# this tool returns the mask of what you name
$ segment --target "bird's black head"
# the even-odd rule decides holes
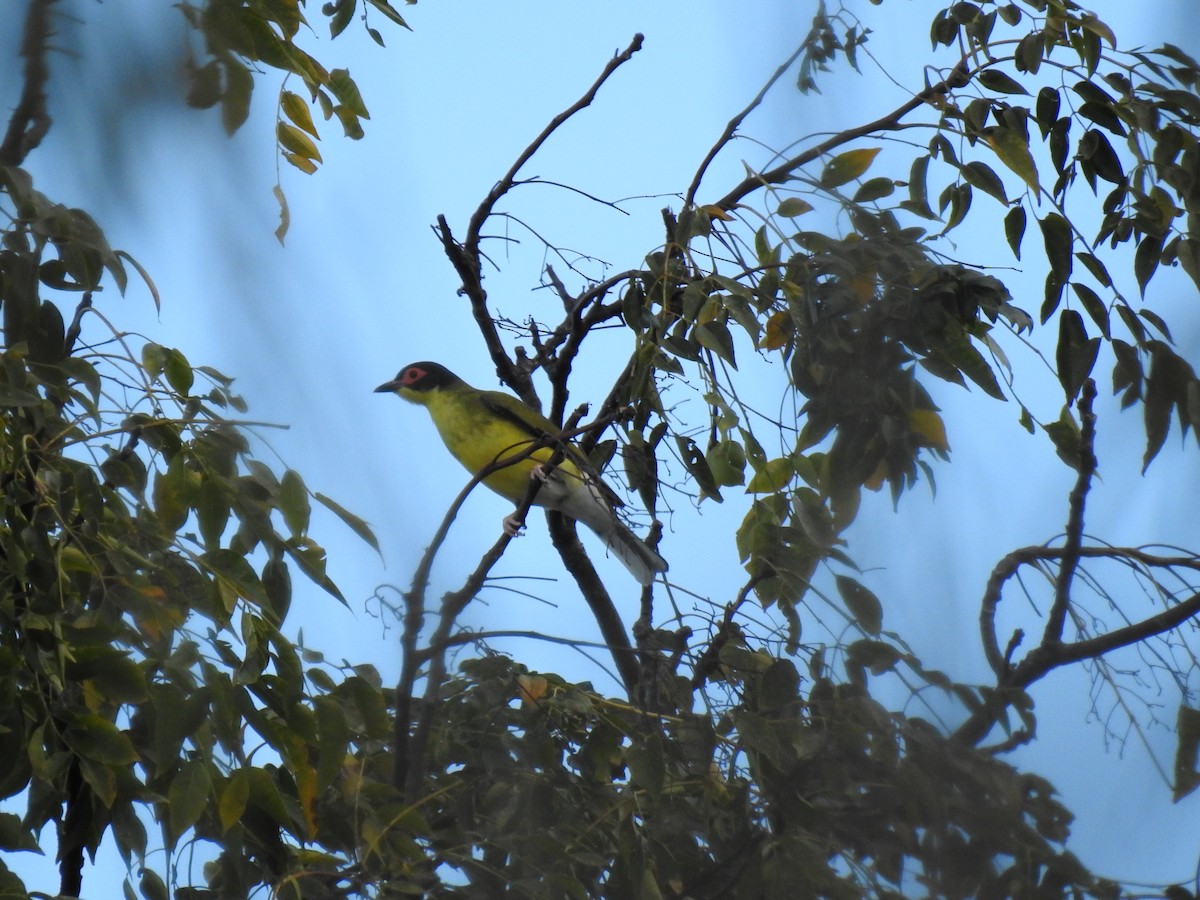
[[[435,362],[423,361],[408,365],[401,370],[394,379],[381,385],[374,390],[378,392],[398,392],[402,391],[425,392],[454,385],[461,382],[459,378],[443,366]]]

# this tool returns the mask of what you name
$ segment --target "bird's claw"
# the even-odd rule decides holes
[[[530,478],[544,483],[549,479],[550,475],[546,470],[545,464],[537,463],[532,468],[530,471]]]
[[[519,535],[525,524],[519,520],[515,514],[504,517],[503,524],[503,533],[509,537],[515,537]]]

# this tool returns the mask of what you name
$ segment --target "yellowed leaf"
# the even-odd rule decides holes
[[[529,706],[535,705],[545,694],[548,689],[548,681],[544,676],[536,675],[519,675],[517,679],[518,687],[518,693],[524,705]]]
[[[781,457],[769,461],[756,471],[746,488],[746,493],[772,493],[781,489],[789,483],[795,473],[795,468],[790,458],[786,457]]]
[[[301,96],[289,91],[284,91],[281,96],[280,105],[284,113],[295,125],[315,138],[320,138],[312,120],[309,105]]]
[[[734,221],[734,216],[717,204],[707,204],[699,207],[699,209],[713,219],[724,221]]]
[[[781,310],[774,313],[768,320],[766,324],[765,334],[761,343],[761,348],[769,350],[778,349],[786,345],[793,332],[794,326],[790,314],[785,310]]]
[[[822,187],[830,188],[839,186],[859,177],[866,172],[881,148],[859,148],[842,153],[832,159],[826,166],[820,178],[820,183]]]
[[[913,409],[908,412],[909,425],[914,435],[918,437],[924,445],[947,453],[950,449],[948,442],[944,423],[940,415],[932,410],[922,409]]]

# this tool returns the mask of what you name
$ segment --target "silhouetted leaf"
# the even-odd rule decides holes
[[[1007,240],[1016,258],[1020,260],[1020,248],[1026,225],[1026,214],[1023,206],[1018,204],[1011,209],[1004,219],[1004,226]]]
[[[877,635],[880,631],[882,626],[882,607],[875,594],[855,579],[839,574],[835,578],[838,591],[851,615],[867,634]]]
[[[1068,403],[1073,402],[1083,384],[1092,371],[1099,348],[1099,338],[1089,340],[1082,318],[1077,311],[1067,309],[1063,311],[1059,318],[1059,336],[1056,353],[1056,359],[1059,380],[1065,391]]]

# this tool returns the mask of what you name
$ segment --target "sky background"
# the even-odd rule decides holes
[[[431,227],[441,213],[460,236],[478,201],[551,117],[572,103],[636,31],[646,34],[645,48],[611,78],[592,107],[566,124],[525,171],[619,203],[625,214],[550,186],[526,186],[501,205],[552,242],[599,257],[587,273],[601,276],[632,267],[661,241],[661,207],[675,207],[709,146],[807,32],[815,4],[753,0],[733,4],[661,2],[467,4],[435,0],[402,10],[416,33],[403,32],[373,15],[389,46],[379,49],[355,23],[333,43],[322,25],[303,43],[326,67],[350,67],[371,112],[364,141],[350,142],[329,124],[322,131],[324,164],[314,177],[279,168],[292,213],[285,247],[275,242],[274,74],[259,80],[250,120],[233,139],[225,139],[216,113],[184,109],[179,58],[187,33],[172,5],[62,0],[50,90],[55,127],[29,162],[37,187],[54,199],[93,212],[114,246],[129,251],[150,271],[163,298],[161,315],[140,285],[98,301],[112,321],[235,377],[255,419],[288,425],[259,433],[290,468],[372,524],[383,546],[383,561],[327,514],[312,526],[350,608],[298,582],[292,613],[307,643],[333,659],[374,663],[390,682],[398,670],[396,628],[378,618],[377,590],[394,602],[465,475],[445,453],[424,411],[372,390],[411,360],[437,359],[478,387],[497,388],[491,364]],[[894,510],[885,494],[865,501],[849,547],[885,606],[885,626],[900,633],[927,664],[966,681],[988,678],[977,636],[978,602],[989,570],[1003,554],[1061,533],[1073,474],[1055,458],[1044,435],[1029,436],[1016,424],[1020,409],[950,385],[930,384],[948,424],[953,462],[936,466],[937,495],[920,485]],[[1098,873],[1123,879],[1189,880],[1200,857],[1200,797],[1175,805],[1140,744],[1105,738],[1111,699],[1092,696],[1086,672],[1058,672],[1036,686],[1040,739],[1012,760],[1051,779],[1078,817],[1070,848]],[[881,6],[851,5],[874,32],[867,48],[889,75],[860,55],[864,77],[839,69],[820,77],[821,94],[800,95],[785,82],[742,130],[760,140],[735,144],[710,171],[699,200],[714,199],[755,165],[800,137],[865,122],[896,107],[923,86],[926,65],[952,64],[929,54],[928,22],[940,3],[888,0]],[[1100,405],[1100,480],[1093,489],[1087,531],[1112,543],[1200,545],[1193,501],[1200,489],[1194,448],[1185,456],[1175,432],[1145,478],[1137,477],[1144,439],[1138,410],[1121,414],[1107,401]],[[470,608],[465,623],[480,628],[529,628],[564,637],[596,639],[594,626],[561,568],[538,514],[497,569],[518,592],[492,590]],[[748,502],[731,490],[724,506],[677,503],[663,545],[681,608],[702,614],[732,598],[744,578],[730,537]],[[515,220],[494,223],[489,251],[501,268],[486,281],[496,313],[558,321],[558,300],[535,287],[547,253]],[[1094,6],[1125,48],[1171,40],[1197,51],[1190,0],[1103,1]],[[472,495],[435,569],[432,597],[454,586],[497,537],[508,503],[482,490]],[[496,644],[531,666],[613,690],[601,663],[560,648],[527,641]],[[1178,348],[1196,347],[1195,288],[1176,272],[1157,275],[1147,301],[1169,311]],[[1001,206],[977,195],[974,230],[956,237],[960,258],[1012,267],[1011,254],[999,245]],[[1012,353],[1020,396],[1041,420],[1056,419],[1062,394],[1032,354]],[[628,333],[618,331],[584,355],[572,402],[603,399],[611,360],[627,353]],[[1165,724],[1146,733],[1159,758],[1170,766],[1178,686],[1149,680],[1145,689]],[[0,102],[11,109],[19,82],[12,27],[0,35]],[[595,552],[628,624],[636,616],[636,587],[616,563]],[[1030,254],[1031,280],[1015,269],[999,273],[1031,313],[1040,305],[1040,254]],[[870,173],[905,178],[912,151],[886,150]],[[1029,606],[1012,591],[1002,608],[1001,634],[1029,618]],[[764,395],[779,394],[768,367],[760,366]]]

